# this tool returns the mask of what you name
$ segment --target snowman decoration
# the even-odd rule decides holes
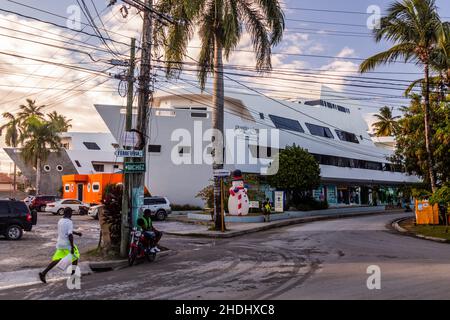
[[[243,215],[247,215],[249,211],[249,200],[247,194],[247,189],[244,184],[244,180],[243,180],[241,170],[236,170],[233,172],[232,185],[229,191],[230,194],[228,202],[228,210],[230,215],[236,215],[240,216]]]

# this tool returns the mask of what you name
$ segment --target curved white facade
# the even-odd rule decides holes
[[[321,192],[330,196],[331,200],[344,197],[346,203],[362,204],[361,198],[351,200],[352,186],[359,188],[376,184],[389,186],[420,181],[417,177],[391,171],[387,158],[391,155],[392,150],[377,147],[369,136],[367,124],[357,108],[350,108],[326,101],[300,102],[275,101],[266,97],[226,90],[225,114],[224,129],[238,134],[233,148],[229,142],[226,146],[225,169],[240,169],[244,172],[260,173],[262,169],[271,160],[259,158],[256,150],[266,147],[267,143],[257,139],[254,134],[266,130],[270,131],[278,128],[279,138],[278,145],[273,146],[272,154],[288,145],[296,144],[314,154],[321,164],[321,175],[324,185]],[[209,137],[207,130],[211,128],[211,96],[204,94],[186,94],[179,93],[172,95],[160,95],[155,98],[150,116],[149,129],[147,133],[150,138],[147,155],[147,186],[152,194],[166,196],[175,204],[203,205],[201,199],[195,198],[196,194],[207,185],[212,177],[211,165],[204,160],[209,157],[202,155],[210,152]],[[119,106],[96,105],[97,110],[120,145],[123,136],[125,119],[125,109]],[[184,164],[177,164],[178,160],[174,161],[174,155],[182,156]],[[179,134],[187,134],[189,139],[181,139]],[[354,142],[340,140],[343,137]],[[319,135],[324,133],[328,138]]]

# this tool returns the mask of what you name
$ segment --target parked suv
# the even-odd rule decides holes
[[[59,199],[55,196],[51,195],[38,195],[40,196],[36,196],[31,203],[30,208],[30,210],[36,210],[42,212],[44,212],[47,204],[50,203],[52,203],[58,200]]]
[[[144,199],[144,204],[142,208],[141,208],[143,213],[150,211],[151,216],[156,218],[156,219],[160,221],[164,221],[167,217],[167,215],[171,213],[171,208],[170,203],[168,199],[164,197],[147,197],[145,198]]]
[[[19,240],[22,236],[24,231],[31,231],[33,225],[36,225],[37,221],[37,212],[30,213],[29,209],[23,201],[11,200],[0,200],[0,235],[4,235],[7,239],[12,240]]]

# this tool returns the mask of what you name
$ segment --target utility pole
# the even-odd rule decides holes
[[[139,86],[137,124],[137,130],[141,136],[141,145],[143,149],[143,158],[134,161],[141,161],[147,164],[146,157],[147,152],[146,148],[147,144],[147,127],[149,115],[149,104],[153,93],[150,87],[152,81],[151,72],[151,52],[152,30],[152,23],[153,5],[152,0],[145,0],[143,12],[144,17],[143,20],[141,60],[139,80]],[[134,174],[132,186],[133,198],[132,209],[133,211],[133,220],[134,220],[143,204],[143,200],[145,183],[145,172],[141,172]]]
[[[130,214],[130,207],[131,200],[130,193],[130,188],[132,181],[132,175],[125,172],[125,168],[123,168],[123,173],[124,177],[123,184],[122,211],[121,232],[120,255],[126,258],[129,244],[129,231],[130,227],[129,224],[131,215]],[[127,76],[128,88],[127,96],[126,119],[125,131],[127,132],[132,129],[132,112],[134,97],[134,84],[135,62],[136,38],[131,38],[131,48],[130,53],[129,68]],[[124,158],[124,164],[129,161],[129,158]]]

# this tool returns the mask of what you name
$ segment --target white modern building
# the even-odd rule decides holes
[[[408,175],[391,165],[388,158],[392,153],[392,148],[377,147],[369,135],[368,126],[358,108],[347,106],[341,102],[323,97],[317,100],[289,102],[227,89],[226,94],[224,127],[228,134],[232,133],[234,139],[227,139],[225,145],[225,169],[232,170],[239,169],[245,173],[264,173],[272,170],[276,167],[277,151],[289,145],[295,144],[307,150],[316,157],[320,165],[322,186],[312,194],[318,199],[327,200],[331,206],[350,205],[364,205],[372,202],[372,189],[382,190],[383,196],[378,201],[387,203],[396,191],[396,186],[419,181],[417,177]],[[149,139],[146,151],[146,185],[152,194],[166,196],[175,204],[203,205],[202,199],[196,198],[197,193],[210,183],[212,177],[210,136],[211,120],[211,95],[185,91],[180,88],[173,94],[160,93],[154,97],[147,134]],[[96,105],[95,107],[117,141],[121,144],[124,135],[125,111],[124,106]]]

